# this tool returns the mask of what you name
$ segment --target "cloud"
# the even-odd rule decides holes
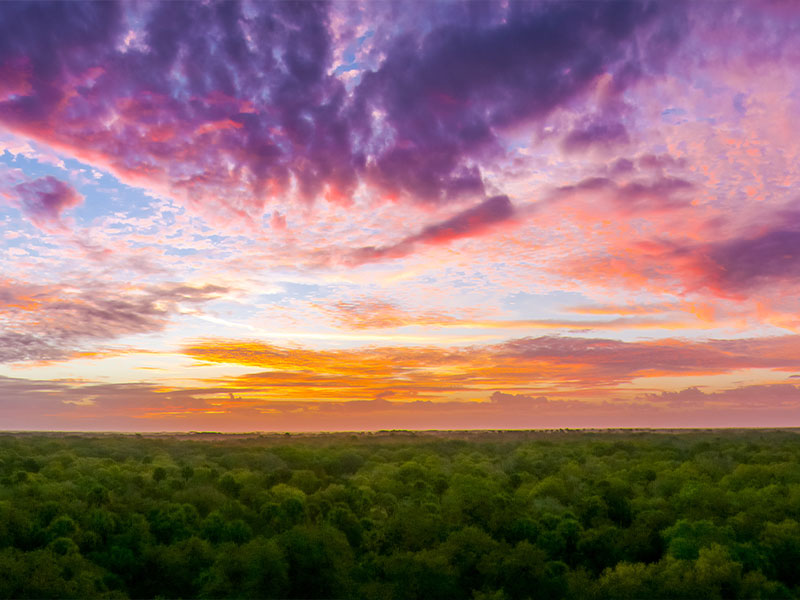
[[[79,205],[83,202],[83,196],[68,184],[51,176],[47,176],[32,181],[21,183],[13,187],[19,199],[21,209],[38,228],[60,225],[61,216],[64,211]]]
[[[379,247],[363,247],[352,251],[346,261],[353,264],[358,264],[402,257],[413,252],[417,244],[434,245],[444,245],[454,240],[483,234],[502,223],[511,221],[515,213],[514,207],[507,196],[500,195],[492,197],[441,222],[432,224],[392,245]]]
[[[685,158],[677,158],[669,154],[646,154],[641,156],[637,157],[637,163],[640,169],[645,169],[660,172],[666,169],[682,169],[687,166],[687,162]]]
[[[388,401],[395,396],[388,390],[376,395],[375,399],[310,401],[272,400],[257,396],[252,388],[218,386],[174,388],[144,384],[114,384],[79,381],[47,381],[0,377],[0,420],[6,430],[23,429],[69,431],[168,431],[207,430],[237,432],[274,431],[340,431],[393,429],[517,429],[579,427],[592,429],[625,427],[648,428],[656,421],[659,427],[780,427],[800,416],[800,387],[788,385],[745,386],[712,392],[704,392],[696,388],[657,394],[644,394],[634,399],[597,401],[553,399],[545,396],[520,393],[484,392],[480,399],[439,401],[415,400],[402,402]]]
[[[158,393],[158,386],[144,383],[103,383],[75,380],[42,380],[6,377],[0,375],[0,421],[4,430],[79,431],[135,430],[136,415],[148,410],[158,410],[166,412],[175,405],[168,396]]]
[[[625,144],[629,142],[629,137],[626,127],[618,121],[595,120],[574,129],[567,134],[562,142],[562,148],[568,153],[584,152],[590,149],[598,148],[606,151],[616,146]]]
[[[797,370],[800,366],[800,336],[791,336],[745,340],[712,340],[701,342],[671,340],[628,342],[599,338],[543,336],[513,340],[499,344],[463,348],[403,347],[388,346],[341,350],[318,350],[277,346],[256,341],[202,340],[184,347],[183,352],[198,361],[247,365],[263,370],[232,379],[208,383],[214,386],[228,386],[264,399],[340,401],[350,399],[369,400],[391,391],[393,400],[443,400],[459,394],[484,394],[491,390],[512,393],[546,389],[548,396],[570,395],[582,390],[607,396],[609,390],[639,378],[674,376],[718,375],[744,369]]]
[[[0,36],[0,72],[14,75],[0,92],[0,122],[8,129],[99,167],[110,169],[127,182],[155,188],[220,218],[257,220],[267,202],[294,196],[307,202],[319,197],[349,205],[360,181],[398,200],[431,204],[485,197],[483,166],[498,154],[500,136],[509,129],[543,119],[560,106],[581,101],[598,77],[610,73],[617,93],[652,71],[651,57],[669,55],[683,19],[681,3],[646,5],[637,2],[597,3],[587,7],[568,3],[417,6],[431,25],[423,34],[417,20],[391,19],[399,7],[378,2],[363,11],[366,17],[390,23],[374,36],[374,53],[351,90],[335,72],[335,43],[328,3],[83,3],[73,6],[32,3],[4,4]]]
[[[61,340],[51,338],[45,334],[40,335],[28,333],[4,332],[0,334],[0,363],[38,361],[56,361],[67,360],[74,357],[75,352],[60,345]]]
[[[620,248],[610,248],[611,257],[607,254],[582,259],[571,267],[585,273],[588,278],[599,277],[627,278],[635,283],[645,282],[653,289],[664,289],[664,285],[673,285],[685,294],[694,293],[709,294],[718,298],[739,301],[753,299],[775,304],[784,298],[763,296],[764,290],[779,289],[778,295],[785,296],[793,289],[800,273],[800,231],[790,221],[782,222],[783,210],[766,218],[773,222],[761,227],[759,233],[751,233],[752,227],[738,231],[728,238],[704,242],[659,237],[652,239],[626,241]],[[715,226],[712,222],[707,228],[712,236]]]
[[[46,286],[7,281],[0,283],[0,325],[2,325],[0,362],[47,361],[65,360],[73,357],[88,344],[115,339],[125,335],[161,331],[182,305],[198,305],[214,299],[227,292],[227,288],[211,285],[196,287],[180,284],[166,284],[120,290],[97,284],[79,290],[61,286]]]
[[[4,7],[0,66],[24,61],[28,93],[9,96],[0,103],[0,121],[11,129],[46,142],[88,162],[109,168],[128,182],[164,187],[186,203],[200,202],[229,215],[245,217],[260,212],[265,199],[283,196],[294,179],[300,198],[313,198],[326,190],[347,196],[354,186],[356,157],[352,151],[346,123],[340,117],[344,96],[342,83],[326,72],[330,54],[326,4],[255,4],[246,8],[238,3],[128,5],[106,1],[99,5],[84,2],[76,9],[32,3]]]
[[[603,315],[623,315],[610,319],[579,320],[563,319],[489,319],[463,314],[476,311],[461,311],[463,315],[458,317],[439,311],[427,310],[415,312],[404,309],[395,303],[375,298],[363,298],[354,300],[336,302],[330,305],[319,305],[320,309],[339,324],[350,329],[387,329],[411,326],[424,326],[430,328],[511,329],[554,329],[573,330],[647,328],[675,328],[688,325],[687,321],[673,318],[655,318],[647,316],[681,309],[678,305],[672,306],[659,305],[646,307],[578,307],[569,310],[580,314]],[[690,323],[696,327],[701,324]]]
[[[520,394],[511,394],[503,393],[498,391],[493,393],[490,398],[491,403],[495,404],[505,410],[531,410],[544,408],[549,402],[547,398],[543,396],[536,397]]]
[[[407,239],[412,243],[441,244],[447,243],[452,240],[479,234],[497,224],[509,220],[514,214],[514,209],[508,197],[500,195],[492,197],[475,206],[464,211],[447,220],[426,227],[419,233]]]
[[[375,127],[363,133],[378,150],[367,164],[368,180],[394,194],[435,202],[481,193],[485,187],[475,163],[497,151],[499,132],[544,118],[557,108],[580,99],[599,76],[611,72],[618,92],[649,71],[649,66],[630,51],[639,36],[668,55],[671,49],[659,30],[674,27],[673,17],[664,5],[646,5],[635,3],[598,3],[587,6],[568,3],[510,4],[506,15],[493,14],[501,5],[457,7],[447,24],[432,30],[420,40],[409,34],[393,40],[379,69],[365,74],[355,93],[354,107],[359,115],[377,114]]]
[[[702,276],[715,291],[724,294],[736,295],[753,291],[763,286],[778,282],[795,281],[800,275],[800,229],[781,228],[768,231],[755,236],[728,240],[701,246],[693,250],[696,256],[695,262],[702,272]],[[681,249],[675,251],[681,253],[687,250]]]
[[[433,311],[426,311],[421,314],[415,314],[400,308],[397,304],[374,298],[365,298],[351,301],[340,301],[328,306],[320,307],[337,322],[351,329],[380,329],[393,328],[414,325],[435,325],[454,321],[453,317]]]
[[[278,212],[274,212],[271,217],[270,221],[270,225],[273,230],[278,231],[285,231],[287,226],[286,223],[286,217]]]
[[[668,391],[641,395],[642,400],[656,404],[665,404],[672,408],[682,409],[686,410],[708,408],[723,410],[741,410],[800,409],[800,387],[789,384],[766,384],[745,386],[715,391],[705,392],[697,387],[693,387],[678,391]]]
[[[576,203],[588,200],[587,208],[597,211],[604,209],[612,211],[619,217],[628,217],[636,215],[654,215],[689,208],[693,199],[692,194],[696,186],[686,179],[662,175],[649,178],[639,178],[621,182],[607,177],[589,177],[574,184],[558,187],[550,197],[550,201],[555,203],[567,200]],[[604,205],[598,205],[597,199],[604,201]]]
[[[7,430],[23,429],[67,431],[168,431],[172,430],[259,431],[331,431],[397,429],[461,429],[559,427],[581,424],[600,426],[604,423],[620,426],[620,416],[641,412],[626,402],[601,407],[606,411],[598,413],[597,407],[579,402],[550,402],[546,398],[494,393],[489,401],[411,402],[392,402],[384,399],[393,395],[388,391],[373,400],[329,401],[267,401],[253,397],[247,390],[213,387],[170,389],[143,384],[100,384],[89,382],[46,381],[0,377],[0,395],[8,400],[0,404],[0,421]]]

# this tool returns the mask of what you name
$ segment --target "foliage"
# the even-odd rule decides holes
[[[800,437],[793,431],[574,432],[564,430],[531,432],[428,433],[384,432],[355,435],[167,436],[0,434],[0,598],[154,597],[247,598],[488,598],[508,600],[534,598],[800,598]]]

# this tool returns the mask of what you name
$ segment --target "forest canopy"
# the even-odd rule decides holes
[[[234,598],[516,599],[537,598],[800,598],[800,436],[793,430],[557,432],[387,432],[354,434],[225,436],[205,434],[175,436],[0,434],[0,598],[102,597],[107,598]]]

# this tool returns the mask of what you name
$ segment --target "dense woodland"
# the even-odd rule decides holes
[[[106,597],[111,598],[306,598],[445,599],[768,598],[800,598],[800,432],[755,430],[674,432],[531,432],[433,433],[386,432],[354,435],[189,436],[171,437],[0,434],[0,596],[7,598]]]

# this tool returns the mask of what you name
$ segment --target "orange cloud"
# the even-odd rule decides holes
[[[457,397],[477,398],[496,390],[566,394],[580,390],[594,390],[597,396],[637,378],[647,377],[715,375],[750,368],[781,370],[800,370],[800,336],[695,342],[675,339],[639,342],[627,342],[598,338],[544,336],[536,338],[523,338],[493,345],[458,348],[381,347],[327,350],[282,347],[255,341],[203,340],[182,349],[186,355],[204,362],[249,365],[261,370],[231,379],[208,381],[213,385],[262,399],[347,401],[388,397],[400,401],[427,399],[440,401]]]

